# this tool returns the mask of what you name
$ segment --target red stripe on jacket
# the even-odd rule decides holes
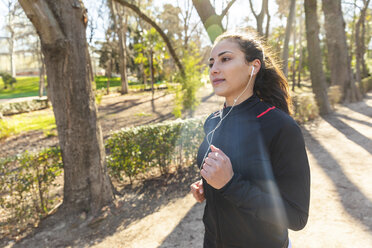
[[[260,114],[256,116],[256,118],[260,118],[261,117],[270,111],[276,108],[275,107],[274,105],[273,107],[271,107],[266,110]]]

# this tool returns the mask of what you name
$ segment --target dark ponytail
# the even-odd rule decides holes
[[[258,96],[262,100],[280,109],[288,114],[292,114],[292,104],[289,92],[288,83],[282,71],[279,69],[271,55],[268,54],[268,48],[264,49],[262,42],[255,34],[225,33],[216,38],[215,44],[222,40],[228,39],[238,44],[245,55],[246,61],[250,62],[256,59],[260,59],[261,65],[260,71],[257,74],[253,90]]]

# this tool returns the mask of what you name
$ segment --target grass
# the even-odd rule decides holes
[[[56,128],[55,119],[53,113],[48,111],[47,113],[44,111],[34,111],[36,112],[25,113],[7,117],[0,121],[0,139],[1,139],[15,135],[25,132],[35,130],[41,130],[48,133],[52,130]]]
[[[9,86],[8,89],[4,89],[4,85],[2,80],[0,76],[0,99],[4,99],[24,97],[38,96],[39,84],[39,77],[16,77],[17,81],[14,85],[14,87],[12,90]],[[121,88],[121,82],[119,77],[114,77],[110,79],[110,92],[114,92]],[[107,83],[107,77],[97,76],[95,79],[96,85],[96,89],[106,89]],[[135,91],[144,89],[144,85],[138,82],[129,82],[129,89]],[[145,89],[151,89],[150,82]],[[158,82],[154,85],[160,85],[162,82]]]
[[[21,97],[38,96],[39,92],[38,93],[39,85],[39,77],[16,77],[17,81],[14,85],[13,89],[9,87],[7,88],[9,89],[4,89],[4,84],[1,78],[0,79],[0,99],[18,98]]]

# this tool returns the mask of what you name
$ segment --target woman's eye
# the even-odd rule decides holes
[[[209,63],[208,65],[210,69],[211,68],[213,67],[213,63]]]
[[[224,57],[220,60],[223,62],[229,61],[231,59],[227,57]]]

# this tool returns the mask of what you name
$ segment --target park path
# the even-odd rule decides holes
[[[308,248],[321,247],[334,248],[347,247],[372,247],[372,96],[370,92],[362,102],[337,107],[337,111],[332,114],[309,123],[302,127],[308,153],[311,170],[311,197],[310,214],[307,226],[301,232],[289,232],[294,247]],[[194,248],[202,247],[203,228],[202,221],[203,204],[197,204],[190,194],[172,201],[158,210],[134,222],[122,229],[118,228],[115,233],[89,246],[96,247],[152,248],[156,247],[167,248],[175,247]]]

